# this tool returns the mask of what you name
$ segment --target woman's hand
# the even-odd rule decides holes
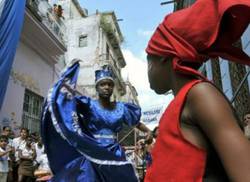
[[[72,96],[77,95],[82,95],[82,93],[81,93],[70,85],[71,84],[63,83],[61,88],[61,92],[63,92],[68,93],[66,94]]]
[[[137,128],[141,131],[148,134],[145,135],[149,137],[152,136],[152,131],[144,124],[140,122],[139,122],[137,126],[135,127]]]

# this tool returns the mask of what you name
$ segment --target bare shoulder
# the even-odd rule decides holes
[[[211,119],[211,114],[216,115],[220,115],[224,113],[225,114],[234,117],[233,111],[232,108],[226,98],[215,86],[210,83],[206,82],[202,82],[193,86],[190,90],[187,96],[187,102],[189,106],[193,112],[194,117],[201,114],[205,116],[210,116]],[[202,119],[204,117],[200,116],[202,117],[198,119]]]
[[[229,137],[230,138],[236,134],[237,134],[240,139],[243,136],[230,104],[220,91],[214,86],[210,83],[204,82],[195,85],[190,91],[187,96],[187,103],[192,121],[200,126],[203,131],[210,141],[216,145],[217,143],[222,141]]]
[[[216,101],[215,97],[216,98],[220,98],[226,101],[225,97],[222,94],[215,86],[208,82],[201,82],[193,86],[190,90],[188,94],[188,99],[195,101],[198,99],[200,99],[204,100],[208,99],[208,98]]]
[[[211,84],[206,82],[202,82],[195,85],[190,91],[187,96],[187,101],[186,103],[190,111],[192,121],[199,125],[202,131],[207,137],[213,145],[218,154],[229,177],[231,181],[250,181],[250,157],[249,153],[250,149],[250,144],[238,125],[232,109],[229,102],[227,100],[218,89]],[[237,160],[234,159],[237,157]]]
[[[187,100],[186,104],[188,108],[192,121],[197,124],[200,125],[204,132],[210,132],[206,130],[209,128],[213,129],[212,128],[216,129],[217,128],[224,127],[226,122],[230,121],[232,123],[237,123],[235,118],[231,107],[226,99],[218,89],[210,83],[206,82],[202,82],[193,86],[190,90],[187,96]],[[210,133],[205,133],[208,134]]]

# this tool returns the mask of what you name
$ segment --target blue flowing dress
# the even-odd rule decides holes
[[[63,85],[66,83],[71,87],[75,87],[79,70],[79,63],[76,63],[69,67],[50,91],[44,105],[41,126],[41,134],[45,146],[45,150],[48,156],[50,166],[54,175],[51,181],[56,182],[134,182],[138,181],[133,165],[127,160],[124,152],[116,139],[115,134],[123,128],[123,123],[132,126],[138,124],[141,114],[140,108],[135,105],[121,102],[117,102],[115,108],[111,110],[104,109],[99,102],[88,97],[72,95]]]

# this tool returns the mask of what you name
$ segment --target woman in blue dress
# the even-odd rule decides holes
[[[127,160],[123,150],[116,139],[116,133],[122,129],[124,123],[130,126],[134,126],[150,135],[150,131],[145,125],[140,122],[141,111],[139,107],[133,104],[118,102],[111,102],[110,98],[113,92],[114,82],[111,70],[106,69],[96,71],[96,88],[99,98],[95,100],[85,96],[76,95],[75,89],[79,68],[79,62],[76,62],[66,70],[59,80],[49,92],[48,96],[44,105],[43,110],[41,129],[42,136],[49,162],[54,175],[51,182],[112,182],[133,182],[138,181],[135,171],[131,163]]]

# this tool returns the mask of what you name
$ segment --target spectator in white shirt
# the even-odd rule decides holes
[[[19,150],[25,147],[26,143],[26,139],[29,134],[29,130],[26,128],[21,128],[20,133],[20,137],[18,137],[13,139],[13,146],[15,149],[15,153],[16,161],[18,161],[19,160],[18,155],[18,150]]]
[[[18,180],[18,172],[19,162],[18,151],[24,148],[25,148],[26,144],[26,139],[29,134],[29,130],[26,128],[21,128],[20,132],[20,136],[16,138],[14,138],[12,144],[15,150],[15,162],[13,162],[13,180],[16,181]]]
[[[18,151],[19,160],[18,175],[18,182],[21,182],[34,181],[34,161],[36,157],[36,152],[34,147],[32,144],[33,141],[31,136],[27,136],[26,141],[26,143],[25,147],[19,150]]]
[[[37,178],[37,181],[46,181],[48,180],[52,177],[52,173],[50,168],[49,165],[48,159],[46,153],[42,153],[37,159],[37,161],[39,164],[38,168],[34,173],[34,174]]]
[[[35,146],[37,156],[36,159],[38,162],[38,158],[44,153],[44,146],[42,142],[41,137],[39,137],[37,142],[34,144]]]

